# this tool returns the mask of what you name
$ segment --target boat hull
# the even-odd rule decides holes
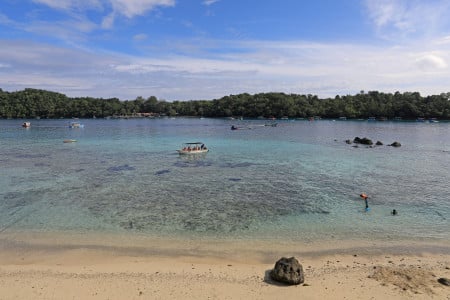
[[[189,151],[183,150],[177,150],[177,152],[181,155],[190,155],[203,154],[208,152],[210,150],[208,149],[205,149],[201,150],[193,150]]]

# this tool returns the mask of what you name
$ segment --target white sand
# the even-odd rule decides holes
[[[102,237],[101,243],[94,236],[84,235],[60,236],[47,234],[25,233],[4,233],[0,237],[0,299],[412,299],[450,299],[450,288],[436,282],[439,277],[450,277],[450,243],[399,243],[388,247],[380,242],[356,242],[352,241],[321,244],[302,244],[273,245],[269,242],[223,241],[180,241],[152,238]],[[267,273],[281,256],[295,256],[303,266],[305,274],[305,285],[285,286],[271,281]]]

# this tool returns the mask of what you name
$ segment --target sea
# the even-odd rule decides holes
[[[131,235],[167,238],[234,240],[276,241],[289,239],[294,242],[306,242],[340,240],[381,240],[448,241],[450,224],[450,123],[352,120],[276,120],[276,126],[268,126],[268,120],[242,120],[195,118],[116,119],[0,120],[0,236],[9,232],[76,233]],[[203,142],[210,150],[205,156],[180,156],[176,150],[187,142]],[[371,147],[345,143],[357,137],[366,137],[384,144]],[[83,124],[84,128],[69,128],[69,123],[75,121]],[[360,193],[368,195],[368,211]],[[21,128],[24,121],[31,121],[31,128]],[[388,146],[395,141],[401,143],[401,147]],[[69,138],[76,141],[64,144]],[[233,124],[239,130],[230,130]]]

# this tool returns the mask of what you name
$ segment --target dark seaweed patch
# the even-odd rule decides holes
[[[170,170],[166,169],[164,170],[162,170],[155,172],[155,175],[162,175],[170,172]]]
[[[247,162],[242,162],[244,163],[237,163],[235,164],[231,163],[227,163],[220,166],[223,168],[242,168],[249,167],[255,165],[255,164]]]
[[[240,178],[229,178],[229,181],[237,182],[243,180]]]
[[[116,166],[108,168],[108,171],[113,172],[130,171],[135,170],[135,168],[131,166],[130,166],[127,164],[124,165]]]
[[[45,163],[35,163],[34,166],[39,167],[50,167],[50,165]]]
[[[17,158],[22,158],[24,159],[29,158],[33,159],[34,158],[42,158],[49,157],[49,155],[41,154],[20,154],[15,156]]]
[[[178,161],[174,163],[175,168],[176,167],[185,168],[193,167],[194,168],[203,167],[207,167],[212,166],[212,163],[210,162],[200,161]]]

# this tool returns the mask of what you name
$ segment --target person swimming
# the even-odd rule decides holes
[[[396,210],[397,209],[393,209],[391,213],[391,214],[395,216],[396,215],[398,214]]]

